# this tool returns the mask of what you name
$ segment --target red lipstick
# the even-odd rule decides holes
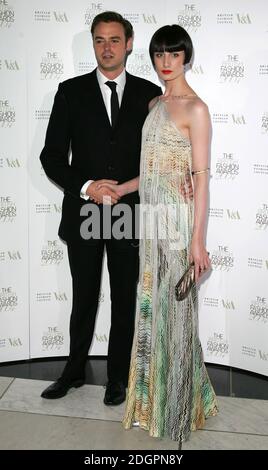
[[[169,74],[173,72],[170,70],[162,70],[161,72],[164,74]]]

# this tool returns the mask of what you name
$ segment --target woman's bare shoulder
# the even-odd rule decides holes
[[[177,100],[179,99],[172,100],[170,108],[172,109],[174,118],[180,120],[184,115],[187,122],[188,120],[204,118],[209,119],[209,112],[207,104],[197,95],[193,95]]]
[[[210,118],[209,110],[207,105],[199,96],[195,96],[194,98],[188,100],[188,102],[186,106],[186,110],[188,117],[190,120],[194,119],[200,119],[208,121]]]
[[[205,114],[203,113],[208,113],[208,107],[206,103],[198,96],[196,95],[193,99],[189,99],[188,104],[189,108],[194,112],[197,113]]]

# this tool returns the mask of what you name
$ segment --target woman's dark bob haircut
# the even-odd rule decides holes
[[[149,48],[150,57],[154,66],[154,53],[159,52],[171,52],[184,51],[185,55],[184,61],[184,65],[190,62],[193,52],[193,46],[192,41],[189,35],[185,29],[178,25],[167,25],[162,27],[156,31],[152,37]]]

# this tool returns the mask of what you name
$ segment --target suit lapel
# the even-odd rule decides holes
[[[96,73],[96,68],[89,76],[90,80],[88,84],[88,93],[90,101],[89,108],[96,116],[96,122],[100,122],[100,128],[106,128],[110,130],[111,126],[101,91],[97,78]]]
[[[119,112],[118,119],[114,128],[115,129],[126,119],[129,114],[132,104],[134,93],[134,88],[132,79],[131,75],[126,72],[126,82],[123,95],[121,104]]]

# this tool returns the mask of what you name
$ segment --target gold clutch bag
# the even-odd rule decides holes
[[[177,301],[181,301],[185,299],[188,295],[194,283],[194,278],[195,274],[194,269],[194,262],[192,262],[181,277],[175,287],[175,293],[176,299]]]

